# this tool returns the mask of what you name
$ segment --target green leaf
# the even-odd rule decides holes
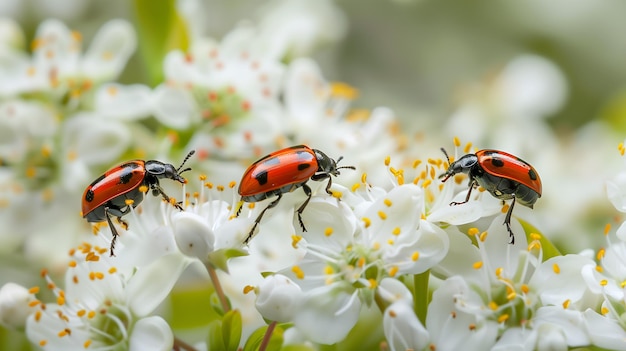
[[[206,343],[209,350],[225,350],[224,341],[222,337],[222,320],[217,320],[209,323],[209,330],[207,336]]]
[[[530,242],[531,238],[530,239],[531,234],[539,234],[540,238],[539,240],[541,244],[543,252],[543,259],[544,261],[548,259],[553,257],[562,255],[557,248],[553,245],[551,241],[542,234],[537,228],[533,226],[529,223],[523,220],[518,218],[518,220],[521,224],[524,229],[528,241]]]
[[[222,249],[214,251],[209,254],[208,261],[212,266],[225,272],[228,273],[228,267],[227,263],[230,258],[239,257],[248,255],[248,253],[242,249],[230,248]]]
[[[203,285],[185,288],[178,288],[173,290],[170,296],[170,300],[172,315],[170,322],[171,326],[175,329],[190,329],[205,326],[214,320],[221,318],[219,314],[214,311],[210,298],[214,291],[212,285]]]
[[[242,329],[242,318],[240,312],[237,310],[231,310],[225,314],[222,323],[222,334],[226,350],[231,350],[235,351],[238,349],[239,343],[241,339]]]
[[[156,85],[163,81],[163,73],[162,64],[166,53],[174,49],[187,50],[189,43],[187,28],[182,17],[176,12],[176,0],[161,0],[157,1],[145,0],[134,0],[134,7],[138,29],[140,51],[146,67],[151,85]]]

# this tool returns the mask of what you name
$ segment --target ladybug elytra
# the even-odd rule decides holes
[[[118,233],[110,217],[115,216],[126,229],[129,225],[120,218],[128,213],[142,202],[144,198],[144,193],[140,191],[140,187],[144,185],[149,188],[154,196],[161,195],[166,202],[171,200],[159,185],[159,179],[167,178],[185,184],[186,180],[180,175],[192,168],[181,169],[185,163],[196,151],[192,150],[187,155],[178,169],[172,165],[155,160],[132,160],[113,167],[95,180],[86,188],[82,198],[82,215],[89,222],[100,222],[107,221],[113,235],[110,247],[110,255],[114,257],[114,248]],[[183,210],[179,204],[175,204],[176,209]]]
[[[267,210],[276,206],[284,194],[302,188],[307,197],[303,204],[297,209],[298,219],[303,231],[306,231],[301,215],[311,198],[312,194],[310,187],[306,184],[309,179],[316,181],[328,180],[325,190],[327,194],[332,195],[330,188],[332,184],[332,176],[340,175],[339,169],[356,169],[352,166],[336,166],[344,157],[339,157],[336,161],[319,150],[310,148],[305,145],[298,145],[279,150],[268,155],[253,163],[244,173],[238,191],[241,198],[240,202],[258,202],[273,196],[277,196],[256,218],[253,226],[244,242],[246,244],[250,241],[257,226]],[[237,216],[241,210],[241,206],[238,207]]]
[[[541,197],[542,189],[542,183],[536,170],[530,164],[515,156],[499,150],[481,150],[473,154],[466,154],[451,164],[447,152],[442,148],[443,152],[448,160],[449,166],[445,173],[441,174],[438,178],[443,178],[442,183],[458,173],[465,173],[469,175],[469,189],[465,200],[461,202],[451,202],[450,205],[456,205],[468,203],[472,189],[480,185],[497,199],[506,200],[513,199],[507,212],[504,223],[510,236],[510,243],[514,245],[514,235],[510,226],[511,215],[515,204],[517,202],[532,209],[537,199]]]

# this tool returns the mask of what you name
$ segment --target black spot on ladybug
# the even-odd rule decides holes
[[[92,189],[88,189],[85,195],[85,200],[88,202],[90,202],[94,200],[94,195],[95,195],[93,190]]]
[[[502,160],[496,157],[493,157],[491,160],[492,165],[496,167],[503,167],[505,164]]]
[[[132,167],[127,167],[123,168],[123,173],[120,177],[120,184],[126,184],[131,180],[133,176],[133,172]]]
[[[260,172],[256,175],[254,177],[260,185],[264,185],[267,183],[268,179],[268,172],[264,170]]]
[[[531,168],[530,170],[529,168],[528,174],[531,180],[537,180],[538,178],[536,172]]]
[[[310,166],[310,164],[308,163],[299,163],[297,167],[298,171],[301,171],[309,168]]]

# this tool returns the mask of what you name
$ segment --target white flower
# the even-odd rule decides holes
[[[294,58],[308,56],[320,45],[339,41],[345,36],[347,25],[345,16],[341,10],[333,1],[325,0],[311,2],[304,0],[276,0],[271,2],[262,9],[260,25],[261,39],[266,46],[266,50],[273,53],[282,58]]]
[[[0,289],[0,324],[7,327],[22,329],[25,327],[27,318],[33,311],[33,306],[31,303],[36,300],[33,296],[31,291],[20,285],[10,282],[3,285]]]
[[[267,319],[272,321],[283,322],[293,321],[298,305],[302,303],[302,296],[300,287],[288,278],[279,274],[275,275],[271,275],[264,279],[259,287],[255,304],[258,311]]]
[[[293,246],[305,250],[305,256],[288,269],[280,271],[301,287],[304,296],[295,313],[294,320],[295,326],[312,341],[329,344],[342,340],[357,321],[362,304],[371,304],[380,282],[386,277],[396,277],[402,274],[414,274],[424,272],[439,262],[447,252],[448,238],[443,230],[421,219],[422,188],[411,184],[396,187],[388,192],[378,189],[363,192],[351,193],[337,184],[332,188],[336,194],[345,193],[344,201],[326,197],[313,197],[302,216],[308,232],[297,229],[299,234],[293,237]]]
[[[429,344],[430,340],[429,334],[418,319],[413,310],[413,302],[411,292],[401,283],[397,280],[386,278],[381,283],[380,291],[385,291],[391,294],[391,299],[392,303],[385,309],[383,319],[383,326],[386,339],[389,346],[392,351],[416,350],[425,350]]]
[[[27,322],[27,335],[30,341],[46,350],[81,350],[87,348],[96,348],[104,350],[127,349],[142,345],[139,349],[170,350],[173,344],[173,335],[166,321],[158,316],[150,315],[154,310],[167,296],[182,272],[189,262],[180,255],[171,254],[160,257],[149,265],[135,268],[113,266],[106,260],[93,260],[108,249],[94,251],[93,247],[83,246],[80,251],[75,251],[76,260],[72,261],[66,273],[65,291],[60,288],[46,276],[56,298],[56,303],[42,303],[40,308],[30,316]]]
[[[39,91],[50,92],[57,101],[67,95],[70,99],[69,107],[77,107],[78,99],[86,92],[90,91],[93,86],[109,80],[115,79],[121,72],[128,59],[135,49],[136,43],[134,30],[127,22],[120,20],[111,21],[104,25],[94,38],[87,51],[81,55],[82,38],[79,33],[70,31],[62,22],[55,20],[47,20],[39,26],[33,45],[34,49],[32,59],[27,58],[12,61],[12,66],[0,71],[0,94],[12,96],[18,94]]]

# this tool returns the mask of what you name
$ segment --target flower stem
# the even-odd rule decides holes
[[[278,322],[274,321],[268,325],[266,332],[260,345],[258,350],[261,351],[265,351],[267,347],[268,346],[273,332]]]
[[[209,263],[205,263],[205,266],[208,272],[218,298],[222,307],[223,313],[230,311],[230,306],[227,298],[223,290],[216,271],[213,266]]]
[[[196,348],[189,344],[175,337],[174,339],[173,350],[178,351],[184,350],[189,351],[198,351]]]
[[[429,292],[428,287],[429,283],[430,271],[428,270],[424,272],[413,276],[414,280],[414,291],[413,296],[414,308],[416,315],[422,324],[425,325],[426,320],[428,303],[429,297]]]

